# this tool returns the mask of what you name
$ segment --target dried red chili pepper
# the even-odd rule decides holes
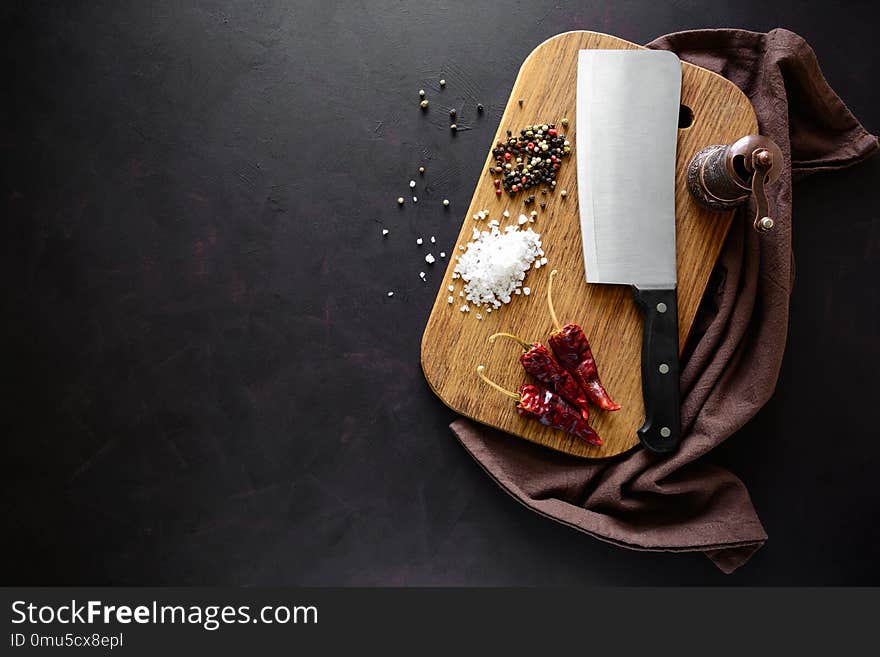
[[[518,414],[524,417],[536,420],[543,425],[563,431],[595,446],[602,446],[602,440],[593,428],[583,418],[575,407],[571,405],[560,396],[545,387],[528,384],[521,386],[518,394],[507,390],[487,378],[484,374],[484,366],[477,366],[477,375],[489,385],[517,401],[516,409]]]
[[[576,407],[580,412],[584,420],[589,419],[589,407],[588,400],[584,392],[569,372],[559,364],[550,352],[543,344],[536,342],[531,344],[509,333],[497,333],[489,337],[489,342],[494,342],[497,337],[505,337],[516,342],[524,349],[524,353],[520,356],[520,361],[525,371]]]
[[[561,328],[552,303],[552,281],[558,271],[552,270],[548,284],[547,299],[550,312],[556,330],[549,335],[548,342],[560,364],[568,370],[583,389],[590,401],[603,410],[610,411],[620,410],[621,406],[612,400],[600,380],[596,363],[588,341],[581,327],[575,324],[568,324]]]

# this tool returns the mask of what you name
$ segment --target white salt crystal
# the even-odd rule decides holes
[[[460,275],[466,284],[462,293],[468,301],[477,306],[498,308],[504,303],[509,303],[512,296],[517,290],[527,271],[534,263],[538,266],[538,249],[540,249],[540,235],[530,228],[521,231],[515,226],[508,226],[503,233],[497,226],[490,226],[490,230],[481,232],[474,230],[474,239],[467,246],[465,253],[459,257],[454,272]]]
[[[435,235],[430,237],[430,242],[432,243],[436,243]]]
[[[531,290],[530,289],[529,287],[523,287],[522,289],[523,293],[527,296],[530,295]]]
[[[387,236],[389,234],[389,230],[387,229],[383,229],[382,231],[382,235],[385,236]]]
[[[482,315],[479,313],[478,312],[475,316],[477,320],[482,320]]]
[[[503,213],[502,213],[505,218],[509,218],[510,216],[510,214],[508,210],[504,210]]]
[[[464,306],[461,306],[460,311],[464,313],[469,312],[470,308],[466,305],[462,305]]]
[[[387,294],[388,297],[392,297],[394,294],[394,292],[393,291],[389,291]]]
[[[417,238],[416,243],[417,245],[421,245],[423,244],[423,240],[420,236],[420,238]]]
[[[424,281],[426,280],[426,276],[425,272],[420,272],[419,274],[420,278]]]
[[[518,225],[522,225],[528,222],[528,218],[525,214],[521,214],[518,219]]]
[[[447,289],[451,292],[454,291],[454,285],[449,285]]]
[[[448,296],[447,301],[450,305],[451,304],[454,302],[454,297],[452,296]]]
[[[441,258],[445,258],[446,257],[446,253],[444,252],[440,252],[440,256]]]
[[[412,199],[413,202],[416,203],[418,202],[418,198],[415,196],[413,196]]]
[[[430,253],[428,253],[425,257],[425,261],[429,264],[433,264],[435,261],[435,257]]]
[[[410,188],[415,188],[416,184],[416,182],[415,180],[411,180],[409,183]]]

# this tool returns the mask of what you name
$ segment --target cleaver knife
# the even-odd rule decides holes
[[[578,197],[586,282],[632,285],[635,302],[642,308],[644,318],[641,366],[645,419],[638,432],[641,443],[654,452],[674,451],[680,440],[679,353],[676,284],[675,207],[675,167],[682,66],[676,54],[668,51],[642,50],[579,50],[577,93],[577,163]]]

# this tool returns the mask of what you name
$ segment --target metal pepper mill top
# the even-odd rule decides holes
[[[760,135],[748,135],[731,144],[711,145],[698,152],[688,165],[687,178],[688,189],[701,206],[714,211],[724,211],[732,209],[746,202],[752,194],[758,206],[753,226],[758,232],[767,232],[773,228],[774,222],[769,209],[765,186],[773,184],[782,172],[783,156],[777,144],[768,137]]]

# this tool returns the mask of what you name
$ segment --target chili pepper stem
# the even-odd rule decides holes
[[[560,324],[557,316],[555,310],[552,299],[552,286],[554,277],[557,275],[558,271],[555,269],[550,272],[547,291],[547,299],[549,310],[549,312],[555,328],[558,332],[560,329]]]
[[[527,351],[532,348],[532,345],[526,341],[512,334],[503,332],[499,332],[492,335],[487,339],[491,343],[495,342],[496,338],[500,337],[504,337],[512,340],[519,344],[525,351]]]
[[[511,391],[507,390],[485,376],[484,373],[485,368],[484,365],[478,365],[476,369],[477,375],[487,384],[498,391],[517,401],[520,401],[520,395]]]

